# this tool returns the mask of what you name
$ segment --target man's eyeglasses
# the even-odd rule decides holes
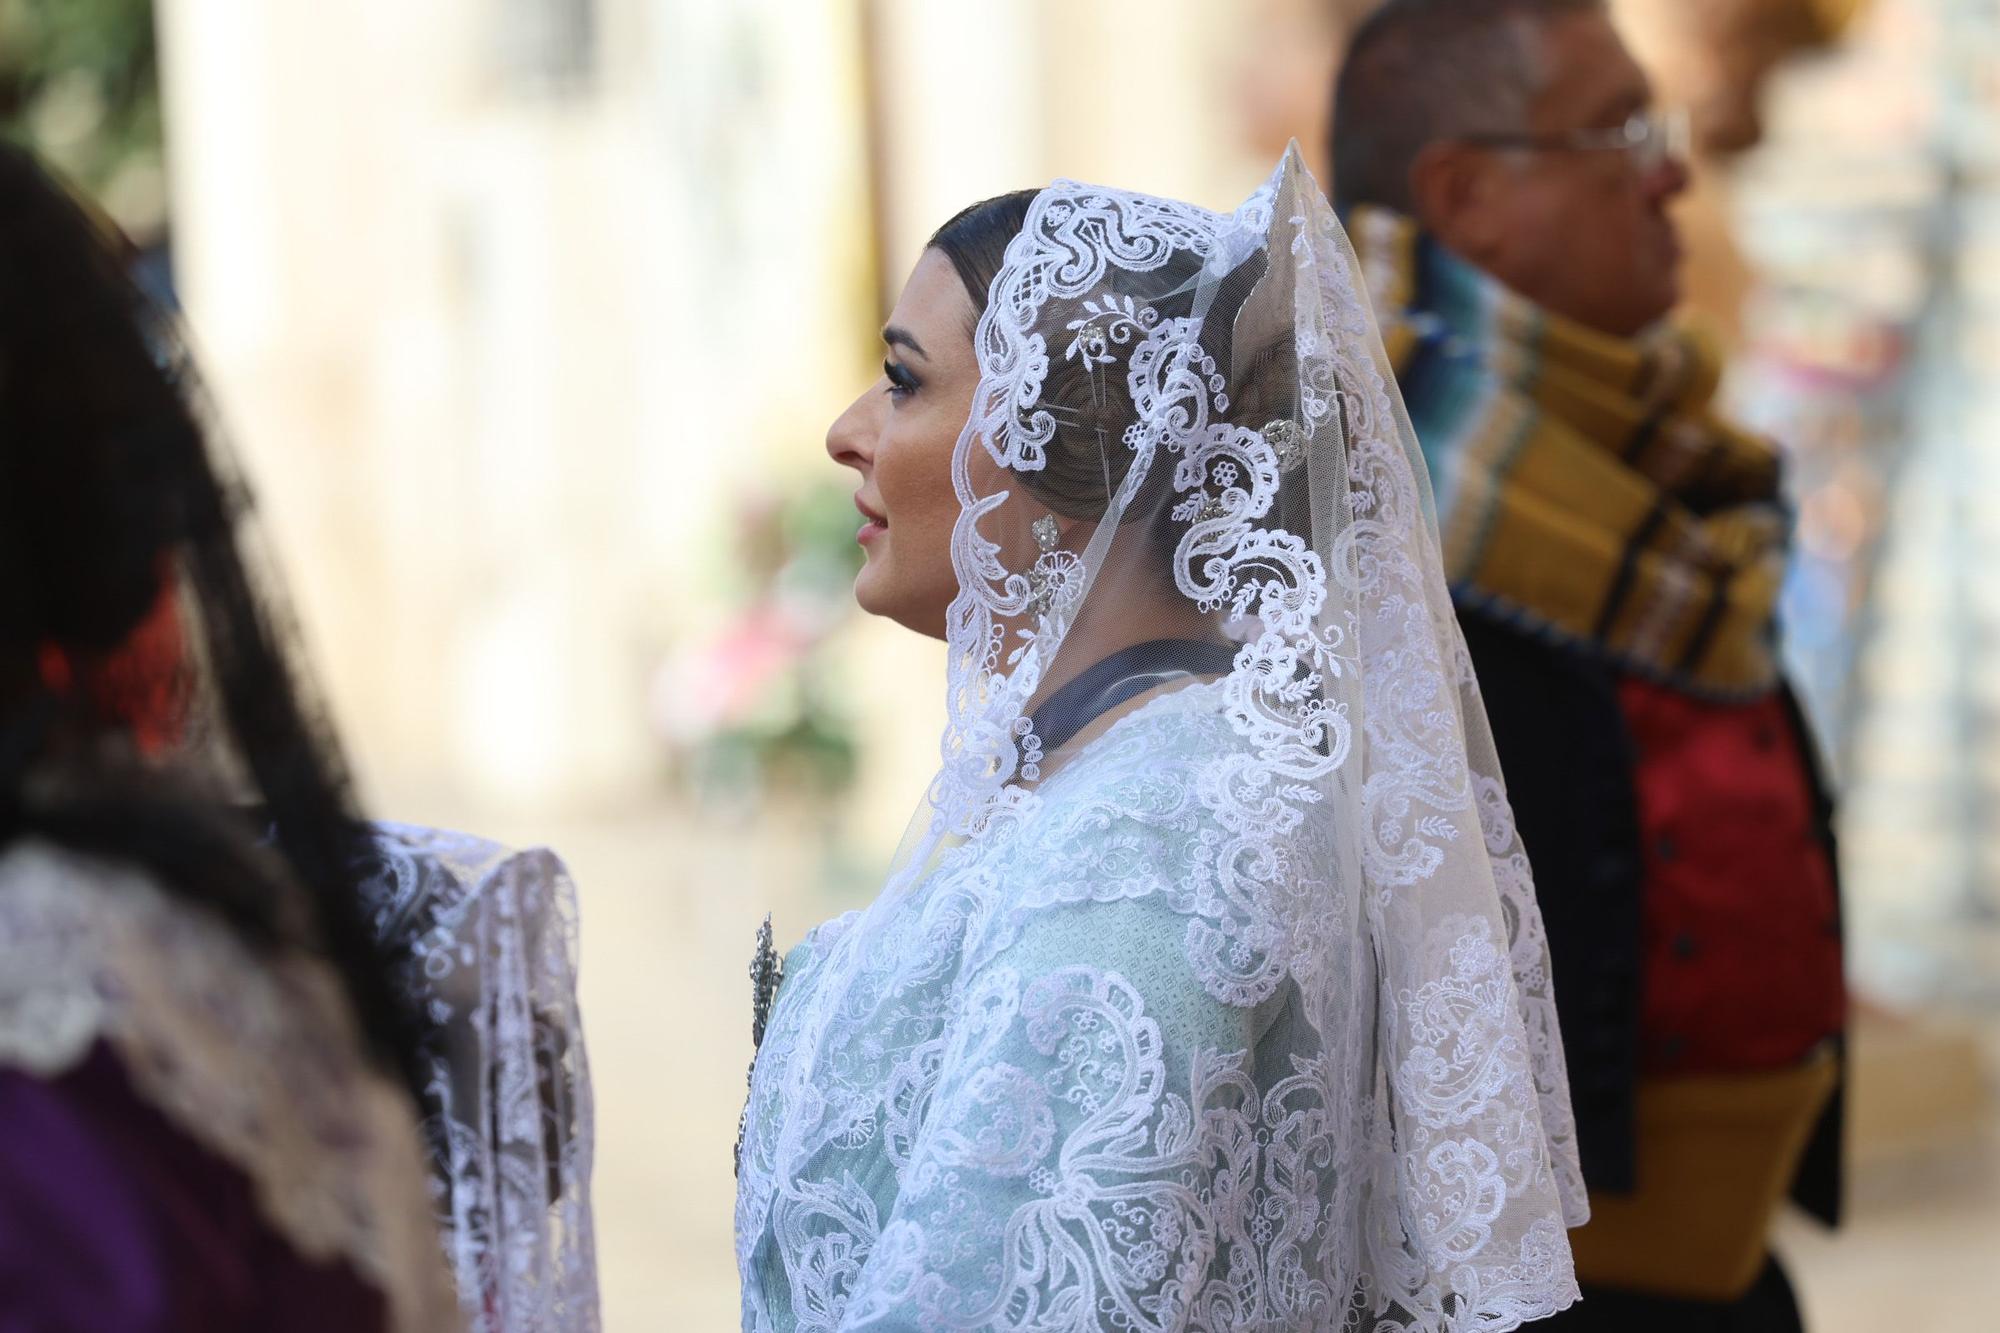
[[[1685,159],[1690,149],[1689,115],[1683,110],[1663,111],[1651,110],[1635,113],[1617,128],[1585,129],[1540,134],[1528,133],[1476,133],[1457,136],[1460,142],[1479,146],[1544,151],[1618,152],[1627,154],[1640,174],[1650,173],[1670,160]]]

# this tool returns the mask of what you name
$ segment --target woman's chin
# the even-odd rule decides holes
[[[887,571],[880,569],[878,557],[872,556],[857,576],[854,585],[854,595],[858,607],[869,615],[889,620],[920,635],[940,639],[945,638],[949,597],[938,598],[910,595],[910,589],[897,587],[892,579],[882,577]]]
[[[879,558],[871,553],[863,566],[856,574],[853,586],[853,594],[857,605],[865,613],[877,616],[885,616],[889,614],[887,607],[890,599],[885,596],[886,591]]]

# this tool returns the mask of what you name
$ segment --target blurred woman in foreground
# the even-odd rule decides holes
[[[238,540],[248,498],[208,449],[172,327],[132,288],[113,243],[22,152],[0,147],[0,1302],[8,1326],[48,1330],[439,1330],[460,1326],[427,1195],[412,1085],[420,1068],[418,1028],[396,999],[366,915],[356,855],[357,820],[340,760],[287,653],[287,629],[255,584]]]

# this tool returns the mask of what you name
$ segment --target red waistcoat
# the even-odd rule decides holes
[[[1833,867],[1815,829],[1802,743],[1777,696],[1747,704],[1716,704],[1628,676],[1620,685],[1620,704],[1638,756],[1634,776],[1646,865],[1642,937],[1641,1067],[1656,1074],[1765,1070],[1793,1064],[1844,1026],[1845,998]]]

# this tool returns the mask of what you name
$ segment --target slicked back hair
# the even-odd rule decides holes
[[[1472,132],[1518,132],[1525,129],[1529,108],[1544,82],[1537,28],[1552,19],[1578,13],[1605,12],[1604,0],[1387,0],[1356,29],[1337,81],[1331,134],[1333,198],[1342,209],[1366,203],[1414,213],[1409,174],[1420,152],[1430,144]]]

